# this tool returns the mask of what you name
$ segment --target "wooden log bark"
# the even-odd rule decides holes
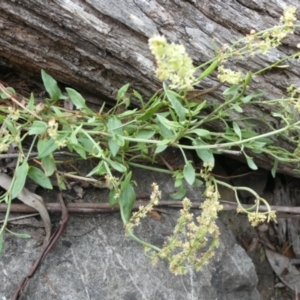
[[[0,26],[1,30],[0,47],[1,61],[9,64],[31,76],[40,77],[40,70],[44,69],[59,81],[80,91],[87,91],[97,96],[96,102],[103,100],[113,102],[118,89],[126,83],[144,95],[149,96],[161,86],[154,73],[154,61],[148,47],[148,39],[154,34],[162,34],[171,42],[184,44],[196,65],[206,61],[214,56],[213,43],[218,47],[233,42],[249,33],[251,29],[259,31],[277,24],[285,6],[294,5],[294,1],[252,1],[242,0],[238,1],[226,0],[181,1],[129,0],[120,1],[90,0],[47,0],[21,0],[17,1],[4,0],[0,2]],[[266,99],[281,98],[285,93],[286,87],[291,83],[299,82],[299,62],[292,61],[288,70],[281,69],[268,71],[262,76],[253,79],[251,86],[252,91],[266,91]],[[266,56],[259,56],[252,59],[232,61],[236,68],[247,71],[259,69],[296,50],[298,36],[297,32],[294,37],[286,38],[282,46]],[[269,123],[277,124],[278,120],[270,116],[270,108],[259,105],[254,107],[250,107],[244,112],[246,116],[258,117]],[[287,174],[299,177],[296,163],[279,164],[278,171]],[[254,155],[256,164],[270,170],[274,160],[266,155]],[[275,138],[276,143],[289,150],[295,149],[295,145],[289,141]],[[257,130],[263,133],[266,129],[265,123],[257,121]],[[203,88],[210,87],[218,82],[213,80],[208,80],[203,83]],[[220,92],[215,92],[213,101],[223,101]],[[214,130],[218,130],[219,125],[215,124]]]

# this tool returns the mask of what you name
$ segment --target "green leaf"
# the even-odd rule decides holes
[[[101,160],[96,167],[92,170],[85,176],[90,177],[94,174],[101,175],[107,174],[107,171],[105,166],[103,160]]]
[[[173,175],[173,179],[175,176],[175,180],[174,185],[175,187],[179,187],[182,186],[184,175],[183,176],[183,172],[182,170],[178,170],[174,172]]]
[[[30,95],[29,101],[26,107],[30,110],[34,110],[35,106],[35,100],[34,95],[32,92]]]
[[[135,90],[133,90],[133,95],[139,100],[143,103],[143,98],[140,93]]]
[[[124,180],[121,185],[121,188],[122,190],[129,184],[132,177],[132,171],[130,171],[126,176]]]
[[[237,123],[236,122],[232,122],[234,132],[238,135],[239,139],[241,139],[242,135],[241,134],[241,130]]]
[[[125,165],[124,167],[124,165],[114,161],[110,160],[108,160],[108,161],[112,168],[121,173],[124,173],[127,169]]]
[[[155,131],[151,131],[141,130],[140,132],[139,130],[135,136],[136,139],[151,139],[155,133]]]
[[[6,232],[7,231],[11,234],[19,238],[28,239],[32,237],[28,234],[20,233],[13,232],[9,230],[6,228]]]
[[[128,222],[131,216],[132,209],[134,204],[136,200],[136,194],[132,185],[133,184],[128,184],[122,191],[120,196],[120,200],[122,207],[124,216],[126,221]]]
[[[38,145],[37,146],[39,155],[38,156],[39,159],[47,156],[54,152],[58,147],[58,146],[53,139],[47,140],[49,139],[42,139],[38,141]]]
[[[121,135],[122,135],[123,132],[122,131],[123,124],[122,123],[117,117],[114,116],[110,118],[107,122],[107,126],[110,132],[115,133]]]
[[[70,136],[69,141],[69,142],[72,146],[77,145],[79,144],[76,136],[77,134],[74,130]]]
[[[64,117],[64,113],[62,113],[62,111],[58,108],[60,107],[55,106],[51,106],[51,108],[54,112],[54,115],[59,118]]]
[[[45,87],[46,90],[50,96],[53,101],[55,101],[59,100],[62,95],[61,91],[58,86],[57,81],[54,79],[48,74],[43,70],[41,72],[43,83]]]
[[[156,104],[150,108],[146,110],[146,112],[142,115],[137,118],[138,121],[145,121],[151,119],[156,112],[161,108],[165,106],[166,105],[162,102],[160,102]]]
[[[18,131],[13,123],[7,118],[5,120],[5,124],[12,135],[16,137],[17,136],[19,135],[19,131]]]
[[[35,182],[42,187],[48,189],[53,189],[53,187],[50,180],[45,174],[43,171],[35,167],[31,166],[30,165],[28,172],[28,176]]]
[[[45,173],[45,175],[49,177],[50,176],[54,173],[56,167],[54,157],[53,159],[53,155],[49,155],[44,157],[41,159],[41,165]]]
[[[278,159],[275,158],[274,163],[274,164],[271,170],[271,175],[272,173],[273,178],[275,178],[278,165],[279,162]]]
[[[214,167],[215,162],[213,153],[212,152],[210,149],[196,149],[196,152],[198,156],[202,161],[207,163]],[[192,143],[196,146],[208,145],[206,143],[199,139],[197,139]]]
[[[161,114],[156,114],[157,118],[156,120],[168,129],[173,129],[182,128],[182,126],[177,122],[171,121],[169,120]]]
[[[120,148],[120,147],[116,141],[112,138],[108,140],[108,143],[109,149],[111,153],[114,157],[116,156]]]
[[[27,162],[25,161],[16,169],[15,174],[15,181],[14,181],[12,189],[11,194],[12,199],[16,198],[20,193],[23,189],[25,185],[26,178],[28,173],[28,169],[29,167]]]
[[[45,122],[36,120],[37,121],[34,121],[28,132],[29,135],[36,135],[41,134],[47,131],[47,124]]]
[[[4,237],[4,231],[1,231],[0,234],[0,255],[3,251],[4,247],[4,240],[3,235]]]
[[[265,93],[254,93],[249,95],[248,95],[245,97],[241,98],[241,99],[243,103],[247,103],[249,102],[254,98],[260,97],[265,95],[263,94]]]
[[[82,97],[80,93],[79,93],[75,90],[71,88],[66,88],[66,90],[72,102],[78,110],[79,109],[86,108],[87,110],[87,107],[85,103],[85,99]]]
[[[257,170],[258,168],[254,162],[252,157],[247,156],[245,153],[246,152],[243,152],[246,158],[247,163],[250,169],[251,168],[253,170]]]
[[[184,176],[185,180],[189,183],[187,184],[193,185],[194,182],[196,177],[195,170],[191,162],[192,161],[188,161],[185,165],[183,171]]]
[[[169,146],[167,145],[158,145],[156,149],[155,150],[156,155],[157,154],[162,152]]]
[[[182,122],[186,119],[186,110],[185,108],[180,102],[177,98],[176,96],[180,96],[178,94],[168,89],[165,83],[163,83],[163,87],[168,100],[171,104],[176,113],[179,118],[179,121]]]
[[[200,81],[201,80],[205,78],[211,74],[216,68],[218,65],[218,59],[215,59],[208,68],[203,71],[199,77]]]
[[[179,191],[175,193],[170,195],[171,198],[175,200],[177,200],[181,199],[185,196],[186,192],[186,188],[183,186],[182,185]]]
[[[241,85],[234,85],[224,91],[223,94],[223,95],[228,96],[232,96],[236,94],[241,87]]]
[[[199,187],[203,185],[203,182],[201,181],[202,180],[196,179],[193,185],[195,187]]]
[[[258,136],[258,132],[257,134],[255,131],[248,129],[242,129],[242,137],[245,139],[252,138],[250,137]]]
[[[174,132],[170,130],[163,125],[164,124],[159,123],[158,125],[159,129],[159,133],[161,134],[163,138],[171,140],[176,138],[176,135],[173,133]]]
[[[86,160],[86,153],[84,149],[79,145],[72,145],[72,146],[74,149],[80,156],[82,158],[85,160]]]
[[[118,134],[114,135],[113,139],[116,141],[119,146],[123,147],[125,145],[125,141],[122,135],[116,135]]]
[[[80,124],[80,125],[76,127],[76,129],[72,131],[72,135],[71,133],[69,140],[69,143],[73,145],[71,146],[75,145],[78,145],[79,143],[77,137],[78,132],[81,130],[82,126],[82,124]]]
[[[138,109],[133,109],[131,110],[127,110],[117,115],[121,118],[127,117],[131,116],[134,116],[134,118]]]
[[[190,131],[190,133],[194,133],[200,137],[210,137],[210,132],[208,130],[202,129],[192,129],[194,130]]]
[[[118,91],[117,95],[117,99],[118,101],[123,99],[125,95],[125,94],[127,91],[130,85],[129,83],[127,84],[122,86]]]
[[[87,137],[80,134],[78,137],[78,141],[79,141],[81,146],[86,150],[86,152],[92,153],[94,145],[91,140],[87,138]]]
[[[60,175],[57,173],[56,172],[56,177],[59,189],[62,190],[66,190],[66,188],[64,176]]]
[[[168,144],[164,143],[160,143],[162,144],[157,144],[157,146],[155,150],[155,153],[160,153],[164,151],[168,146]]]
[[[7,87],[6,90],[10,95],[12,95],[16,94],[15,90],[11,87]],[[3,99],[7,99],[11,97],[9,96],[7,96],[4,92],[0,91],[0,98]]]
[[[110,206],[114,206],[114,205],[118,204],[119,200],[120,199],[115,197],[116,193],[116,191],[114,190],[110,190],[108,198],[109,198],[109,202]]]
[[[250,141],[251,148],[252,146],[253,151],[256,150],[260,150],[264,148],[265,148],[266,143],[265,142],[253,141],[251,143]]]
[[[183,180],[181,179],[176,179],[174,183],[174,187],[177,187],[175,188],[182,186]]]
[[[239,113],[243,113],[243,110],[239,105],[235,104],[230,106],[232,107],[231,108],[235,110]]]

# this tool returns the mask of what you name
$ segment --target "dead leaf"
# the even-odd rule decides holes
[[[43,198],[38,195],[31,192],[28,189],[24,188],[23,189],[20,193],[17,198],[23,202],[25,204],[36,209],[39,213],[43,221],[45,229],[46,234],[44,242],[44,246],[48,242],[51,235],[51,223],[49,215],[44,203]],[[6,190],[10,188],[12,180],[12,178],[6,174],[2,173],[0,173],[0,186]]]
[[[73,188],[76,194],[79,199],[82,199],[85,192],[83,188],[82,187],[78,185],[74,185]]]
[[[287,241],[287,242],[283,244],[281,251],[284,256],[290,259],[296,257],[292,247],[291,243]]]
[[[291,263],[290,259],[274,251],[270,250],[266,248],[265,251],[269,262],[273,270],[284,284],[294,291],[300,291],[300,273],[297,268],[293,265]]]
[[[148,213],[151,217],[152,218],[156,220],[160,221],[162,217],[160,213],[154,210],[149,211]]]
[[[64,108],[68,110],[73,110],[74,106],[73,102],[69,99],[67,99],[63,102],[64,104]]]
[[[247,241],[244,239],[240,239],[239,241],[241,245],[243,248],[243,250],[244,248],[246,252],[249,247],[249,245],[248,241]]]
[[[259,238],[255,237],[254,237],[251,242],[247,249],[247,253],[249,253],[253,252],[259,248]]]
[[[261,232],[267,232],[269,229],[269,224],[268,223],[264,223],[258,226],[258,230]]]

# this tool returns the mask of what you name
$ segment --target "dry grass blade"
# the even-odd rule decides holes
[[[38,195],[31,192],[27,189],[23,188],[21,192],[18,196],[18,199],[22,201],[25,204],[31,207],[32,207],[38,211],[43,221],[45,228],[46,234],[44,242],[44,245],[46,245],[50,238],[51,234],[51,223],[49,215],[42,197],[38,196]],[[11,185],[12,182],[12,178],[6,174],[2,173],[0,173],[0,186],[6,190],[8,190]]]

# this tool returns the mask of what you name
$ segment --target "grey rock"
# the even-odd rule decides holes
[[[124,235],[123,226],[118,214],[111,215],[91,216],[85,218],[72,216],[69,226],[66,232],[31,280],[21,299],[59,299],[63,300],[90,299],[122,299],[126,300],[143,299],[228,299],[232,300],[249,299],[260,299],[256,290],[257,278],[253,264],[242,248],[236,244],[235,239],[222,223],[218,224],[221,231],[221,242],[213,260],[198,273],[190,270],[187,275],[176,276],[169,272],[167,263],[161,261],[156,266],[152,266],[150,261],[144,254],[141,246]],[[34,248],[34,240],[23,240],[10,237],[7,241],[4,253],[0,259],[1,275],[0,295],[9,299],[20,280],[30,268],[32,262],[36,257],[41,248]],[[178,215],[177,210],[169,210],[170,214],[163,217],[163,221],[156,221],[148,218],[137,231],[139,236],[147,239],[154,244],[161,245],[176,222]],[[92,228],[89,233],[83,234]]]
[[[29,282],[21,298],[22,300],[43,299],[74,300],[85,299],[96,300],[100,299],[111,300],[119,299],[126,300],[155,299],[164,300],[190,299],[209,300],[217,299],[232,300],[256,300],[260,298],[256,289],[257,279],[254,265],[243,249],[237,244],[233,235],[222,222],[218,221],[221,234],[220,245],[210,263],[199,272],[189,270],[187,274],[176,276],[169,271],[168,263],[161,261],[154,267],[144,253],[142,247],[134,241],[124,235],[124,228],[119,213],[80,216],[72,215],[65,233],[48,255],[34,276]],[[21,279],[25,276],[41,250],[33,239],[26,240],[7,235],[5,239],[5,247],[4,252],[0,257],[0,300],[9,299]],[[175,209],[165,209],[160,221],[147,217],[135,231],[138,236],[157,246],[161,247],[163,243],[172,232],[179,216],[179,211]],[[169,175],[142,171],[134,175],[138,183],[137,192],[150,192],[150,184],[155,180],[163,190],[163,197],[167,197],[170,193],[174,192],[173,182]],[[95,198],[94,193],[101,199],[106,199],[107,191],[94,189],[86,195],[88,202]],[[202,190],[188,188],[189,197],[200,197]],[[36,229],[32,228],[13,229],[35,235]],[[195,210],[195,215],[200,212]]]

